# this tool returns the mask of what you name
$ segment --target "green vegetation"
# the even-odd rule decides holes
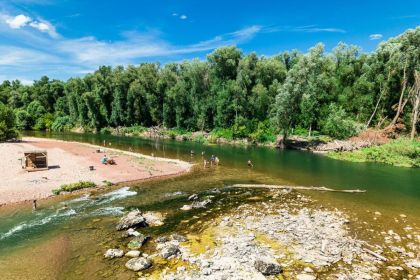
[[[19,135],[18,134],[15,128],[15,119],[12,110],[0,102],[0,142],[15,138]]]
[[[410,140],[406,138],[400,138],[400,139],[392,141],[386,144],[379,146],[374,146],[351,152],[333,152],[328,154],[328,156],[336,159],[345,160],[356,162],[377,162],[406,167],[420,167],[420,141],[414,140]]]
[[[80,181],[80,182],[69,184],[67,184],[60,186],[60,188],[52,190],[53,194],[57,195],[61,193],[62,192],[71,192],[82,189],[91,188],[96,187],[96,184],[90,181]]]
[[[117,67],[101,66],[97,71],[80,78],[72,78],[67,81],[51,80],[46,76],[29,86],[23,85],[18,81],[4,81],[0,86],[0,101],[13,110],[17,129],[28,129],[64,131],[74,127],[96,132],[109,133],[114,131],[136,135],[143,133],[146,128],[156,126],[165,127],[171,138],[196,139],[191,132],[200,131],[210,133],[210,141],[220,138],[231,140],[243,138],[257,142],[273,142],[278,134],[291,135],[293,130],[306,131],[308,136],[322,134],[337,138],[346,138],[367,127],[382,127],[399,122],[416,132],[419,127],[418,121],[420,93],[420,26],[378,45],[377,51],[370,53],[361,53],[359,48],[341,43],[330,53],[326,53],[322,44],[318,44],[304,54],[296,51],[280,53],[271,57],[259,56],[255,53],[244,54],[237,47],[222,47],[208,55],[206,61],[194,60],[162,65],[158,63],[143,63],[137,66]],[[198,142],[204,141],[202,136],[197,138]]]

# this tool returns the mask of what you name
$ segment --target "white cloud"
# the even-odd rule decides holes
[[[172,13],[172,16],[178,18],[182,20],[184,20],[188,19],[188,16],[184,14],[174,13]]]
[[[331,27],[325,28],[318,27],[315,25],[310,25],[306,26],[303,26],[294,28],[294,31],[301,32],[308,32],[312,33],[319,32],[340,33],[346,33],[346,31],[344,29]]]
[[[34,20],[30,17],[22,14],[15,16],[14,17],[6,14],[0,14],[0,20],[2,20],[12,29],[20,29],[24,27],[29,26],[41,32],[48,33],[51,37],[56,38],[59,36],[54,26],[49,22],[45,20],[40,19],[38,20]]]
[[[372,34],[369,36],[370,40],[379,40],[384,36],[381,34]]]
[[[56,38],[59,36],[55,28],[52,24],[47,21],[32,21],[29,25],[34,28],[42,32],[48,33],[51,37]]]
[[[32,21],[32,19],[22,14],[12,17],[7,16],[5,20],[5,21],[9,26],[10,28],[15,29],[19,29],[25,26],[30,22]]]

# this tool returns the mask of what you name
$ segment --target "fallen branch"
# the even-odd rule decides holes
[[[364,251],[379,259],[380,260],[381,260],[385,262],[388,261],[386,260],[388,259],[383,256],[377,253],[366,248],[363,248]]]
[[[277,185],[256,184],[234,184],[233,187],[242,188],[257,188],[278,189],[285,189],[300,190],[321,191],[335,192],[356,193],[363,193],[367,191],[365,190],[356,189],[348,190],[342,190],[332,189],[324,187],[313,187],[297,186]]]

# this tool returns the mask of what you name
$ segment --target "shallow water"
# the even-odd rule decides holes
[[[123,270],[123,262],[119,260],[111,261],[116,264],[111,266],[100,257],[106,248],[119,245],[123,240],[115,238],[115,223],[123,212],[135,208],[161,211],[168,214],[168,219],[163,227],[145,230],[153,235],[176,231],[184,232],[197,229],[199,221],[204,222],[221,213],[226,209],[235,207],[252,196],[263,199],[265,190],[233,190],[227,187],[233,183],[257,183],[320,186],[341,189],[360,188],[368,191],[363,194],[333,193],[307,193],[321,203],[340,208],[363,219],[371,216],[367,211],[381,211],[384,217],[375,223],[386,228],[395,228],[394,218],[403,213],[408,216],[409,223],[418,224],[420,220],[420,170],[394,167],[379,164],[363,163],[351,163],[330,159],[323,156],[297,151],[283,151],[260,147],[243,147],[210,145],[162,140],[158,141],[129,137],[121,137],[105,135],[61,133],[57,134],[33,133],[31,135],[84,142],[101,145],[105,142],[107,146],[162,157],[177,158],[198,164],[193,171],[183,176],[156,181],[147,181],[128,187],[111,188],[108,192],[96,191],[89,195],[63,197],[41,202],[39,210],[32,212],[29,205],[0,208],[0,279],[52,279],[56,277],[63,279],[130,279],[134,275]],[[191,193],[207,193],[217,196],[214,205],[209,209],[184,212],[179,210]],[[220,158],[222,164],[216,168],[202,169],[202,150],[207,158],[214,154]],[[46,261],[50,257],[56,256],[61,251],[59,264]],[[255,165],[251,171],[245,165],[249,158]],[[216,188],[223,190],[220,194],[212,194],[209,190]],[[24,264],[32,269],[27,270],[17,269]],[[37,259],[27,253],[38,253]],[[190,156],[190,150],[195,150],[195,156]],[[45,270],[55,270],[47,274]]]

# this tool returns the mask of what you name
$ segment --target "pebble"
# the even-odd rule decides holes
[[[298,280],[315,280],[316,278],[315,276],[308,274],[298,274],[296,278]]]

